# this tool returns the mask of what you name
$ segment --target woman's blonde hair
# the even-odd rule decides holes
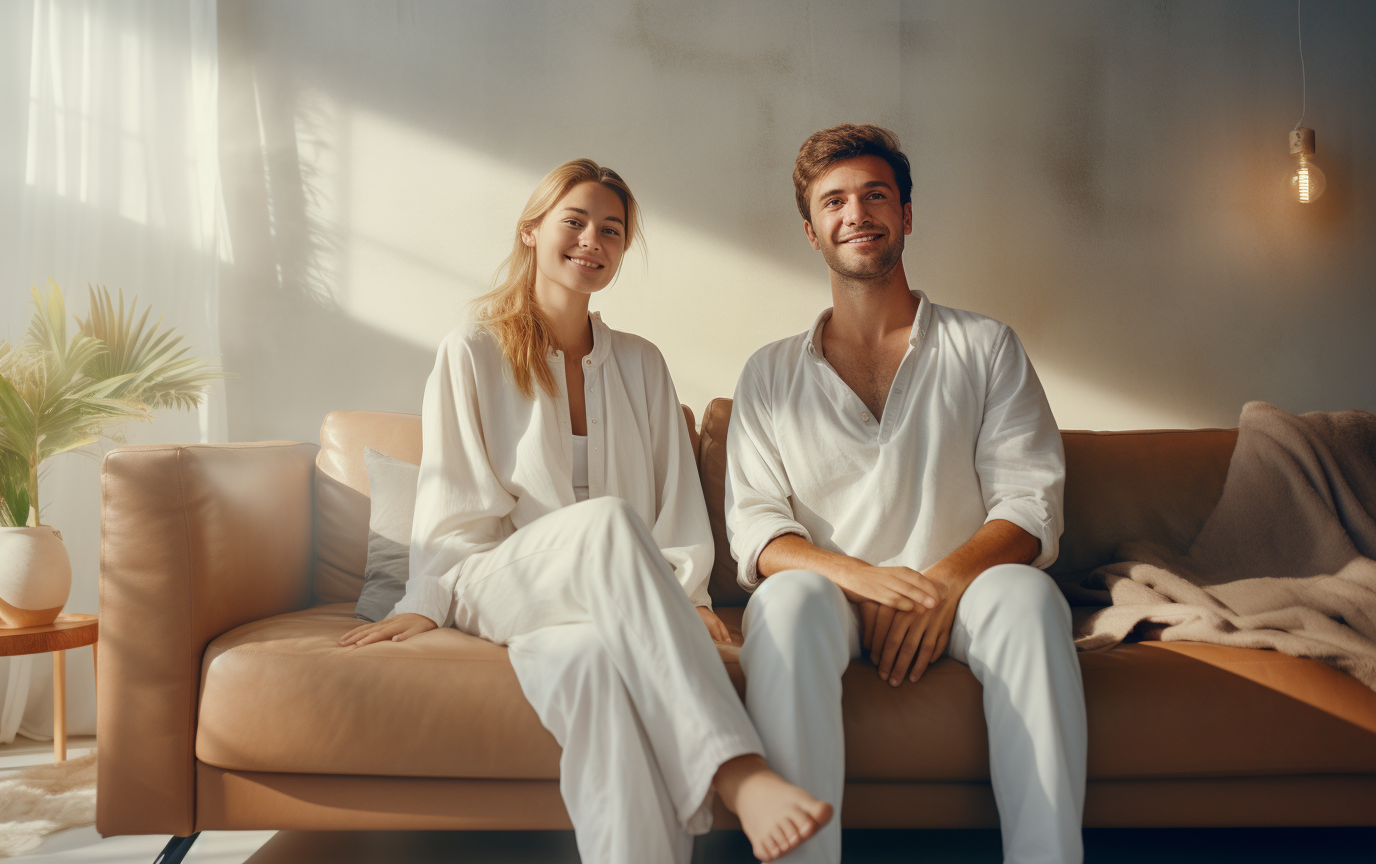
[[[558,396],[558,386],[547,360],[558,344],[549,321],[540,309],[534,295],[536,272],[536,250],[523,242],[522,233],[535,229],[560,199],[579,183],[597,182],[611,189],[621,200],[625,208],[625,243],[623,252],[630,247],[637,234],[637,204],[628,186],[619,174],[588,159],[575,159],[558,166],[543,178],[530,197],[517,223],[513,251],[498,269],[495,288],[474,301],[474,319],[488,329],[496,338],[511,369],[516,387],[526,398],[533,398],[535,381],[551,396]]]

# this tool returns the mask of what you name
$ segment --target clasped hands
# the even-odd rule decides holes
[[[860,564],[841,573],[836,581],[849,600],[858,604],[862,623],[862,647],[868,650],[881,678],[896,687],[906,677],[916,683],[932,662],[944,653],[948,644],[958,602],[969,581],[936,565],[923,572],[900,566],[875,566]]]

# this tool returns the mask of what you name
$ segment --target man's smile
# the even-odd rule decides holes
[[[864,232],[839,241],[840,244],[861,245],[874,242],[883,238],[883,234],[876,232]]]

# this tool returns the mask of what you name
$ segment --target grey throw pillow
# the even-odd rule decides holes
[[[403,597],[409,572],[409,554],[411,531],[415,508],[419,466],[396,459],[365,447],[364,459],[370,485],[371,499],[367,561],[364,572],[365,582],[355,610],[356,618],[366,621],[379,621],[386,617]]]

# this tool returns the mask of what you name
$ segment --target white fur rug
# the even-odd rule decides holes
[[[0,858],[20,855],[39,847],[45,836],[54,832],[93,823],[95,819],[96,785],[96,753],[92,753],[60,763],[37,766],[0,780]]]

